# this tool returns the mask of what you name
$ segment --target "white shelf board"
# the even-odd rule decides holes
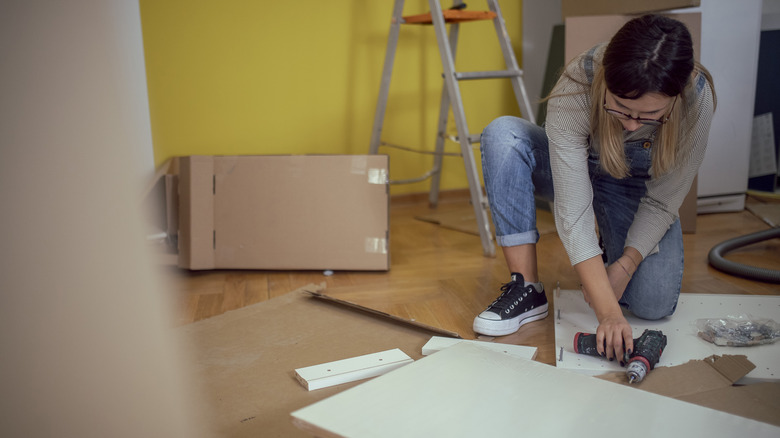
[[[779,427],[629,387],[564,371],[548,365],[483,348],[473,343],[459,343],[406,366],[291,413],[292,422],[300,428],[317,436],[372,437],[465,437],[488,436],[570,437],[589,438],[630,433],[632,437],[723,436],[777,437],[780,433]],[[636,422],[645,413],[649,421]]]
[[[509,354],[514,356],[531,360],[535,359],[537,352],[537,347],[524,346],[472,340],[468,340],[434,336],[422,347],[422,354],[426,356],[460,343],[468,343],[476,345],[482,348],[489,349],[500,353]]]
[[[296,377],[302,385],[310,391],[323,388],[378,376],[386,373],[413,362],[412,358],[396,348],[391,350],[315,365],[295,370]]]

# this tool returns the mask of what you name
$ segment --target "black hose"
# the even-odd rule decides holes
[[[776,227],[771,229],[750,234],[727,240],[717,245],[710,250],[708,257],[709,263],[715,268],[729,274],[749,279],[773,283],[780,283],[780,271],[756,267],[742,264],[726,260],[723,256],[727,253],[738,248],[762,241],[780,237],[780,227]]]

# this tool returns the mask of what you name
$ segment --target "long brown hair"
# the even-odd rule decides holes
[[[597,141],[601,167],[614,178],[626,178],[629,174],[629,167],[626,161],[623,139],[623,127],[619,120],[607,114],[604,108],[604,98],[607,88],[612,94],[625,99],[636,99],[650,92],[678,98],[672,109],[667,122],[657,128],[656,140],[652,153],[652,171],[655,176],[661,175],[672,169],[680,158],[680,146],[691,131],[692,123],[687,121],[689,98],[696,95],[692,92],[699,74],[703,75],[711,89],[715,100],[714,86],[711,75],[702,65],[695,61],[690,33],[683,23],[660,15],[647,15],[630,20],[620,29],[607,45],[601,66],[596,69],[590,88],[591,107],[590,114],[590,135]],[[564,76],[581,83],[565,72]]]

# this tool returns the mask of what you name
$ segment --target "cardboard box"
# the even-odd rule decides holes
[[[561,7],[563,18],[577,16],[619,14],[641,14],[674,9],[700,6],[700,0],[641,0],[637,1],[613,0],[562,0]]]
[[[193,270],[214,269],[276,269],[389,270],[388,238],[389,218],[388,157],[381,155],[307,155],[303,156],[193,156],[181,158],[179,165],[179,267]]]
[[[608,42],[612,37],[623,25],[634,17],[627,15],[604,15],[598,16],[568,17],[565,21],[565,53],[564,58],[566,63],[583,52],[602,42]],[[697,197],[697,179],[695,179],[678,212],[683,233],[696,233]],[[663,14],[682,22],[689,28],[693,42],[695,57],[698,61],[701,51],[701,13],[682,13],[680,14]]]
[[[565,19],[565,54],[564,58],[566,63],[583,52],[602,42],[609,42],[613,35],[626,23],[636,17],[629,15],[599,15],[601,16],[569,17]],[[682,22],[687,26],[692,38],[695,59],[699,60],[701,52],[701,13],[690,13],[661,14]]]

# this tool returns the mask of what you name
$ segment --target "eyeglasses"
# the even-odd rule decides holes
[[[606,90],[605,92],[603,104],[605,111],[609,114],[619,119],[624,120],[634,120],[644,125],[655,126],[660,126],[668,121],[677,99],[676,95],[667,115],[659,119],[643,118],[637,117],[633,117],[630,115],[607,107],[606,98]]]

